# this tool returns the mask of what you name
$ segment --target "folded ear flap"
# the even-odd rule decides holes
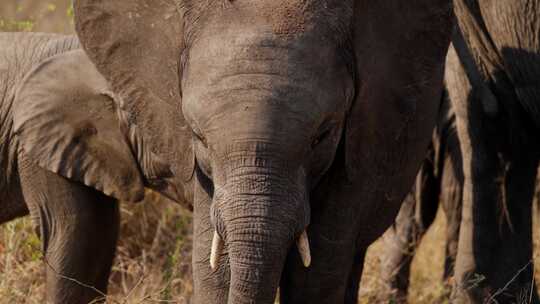
[[[355,99],[349,113],[345,131],[345,157],[347,176],[353,184],[360,181],[372,182],[375,187],[381,180],[390,176],[397,179],[406,177],[413,179],[425,154],[417,152],[427,148],[437,115],[442,88],[445,57],[449,45],[453,20],[451,0],[420,0],[410,1],[379,0],[375,1],[355,1],[353,32],[353,46],[356,60],[354,69],[357,92]],[[370,176],[370,181],[365,180],[365,176]],[[387,179],[386,183],[393,183]]]
[[[122,107],[127,113],[129,124],[138,126],[137,136],[144,139],[144,147],[169,163],[176,178],[184,181],[191,178],[194,168],[194,156],[191,145],[191,131],[181,112],[182,106],[180,83],[182,66],[181,62],[184,40],[184,1],[170,0],[155,1],[151,0],[76,0],[74,4],[76,30],[82,44],[88,55],[111,86],[112,92],[126,103]],[[135,136],[131,136],[130,141],[138,142]]]
[[[15,98],[13,111],[15,132],[22,150],[28,157],[42,167],[70,179],[83,183],[117,199],[129,201],[138,201],[144,197],[144,186],[139,167],[125,136],[119,127],[114,100],[104,93],[108,90],[107,83],[81,49],[55,56],[44,62],[29,73],[18,90]]]
[[[130,145],[133,154],[136,158],[143,174],[145,185],[155,191],[179,203],[185,203],[177,186],[178,182],[174,179],[174,175],[169,164],[163,159],[152,151],[150,147],[142,137],[138,127],[129,122],[129,113],[124,110],[125,103],[120,97],[109,91],[104,94],[111,97],[115,102],[119,124],[121,131],[126,137]],[[188,167],[195,166],[188,164]]]

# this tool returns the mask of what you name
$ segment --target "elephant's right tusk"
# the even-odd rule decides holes
[[[304,266],[309,267],[311,263],[311,259],[310,248],[309,242],[306,230],[305,229],[297,240],[296,245],[297,243],[298,250]]]
[[[223,249],[224,243],[220,236],[218,235],[217,231],[215,231],[213,237],[211,250],[210,259],[210,266],[212,270],[216,269],[218,265],[219,257],[220,256]]]

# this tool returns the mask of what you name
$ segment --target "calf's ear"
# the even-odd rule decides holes
[[[16,94],[13,109],[14,130],[22,153],[41,167],[73,180],[83,183],[119,200],[130,201],[140,201],[144,196],[144,180],[137,160],[125,134],[119,124],[115,100],[108,93],[108,85],[81,49],[52,57],[42,63],[29,73],[23,81]]]

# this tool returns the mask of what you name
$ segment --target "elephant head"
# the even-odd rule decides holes
[[[411,124],[426,126],[421,134],[407,134],[409,140],[416,145],[426,146],[435,120],[442,81],[442,72],[451,29],[451,8],[449,0],[383,1],[274,1],[208,1],[168,0],[157,2],[146,0],[77,0],[75,4],[76,28],[84,48],[99,69],[126,103],[131,122],[139,126],[144,140],[171,163],[175,175],[187,180],[193,175],[195,208],[208,208],[209,218],[200,222],[214,238],[204,257],[194,256],[194,263],[206,261],[207,276],[213,275],[209,265],[216,267],[224,249],[229,262],[220,265],[230,271],[230,286],[224,294],[229,303],[272,303],[289,248],[297,240],[304,265],[310,265],[309,241],[305,230],[310,222],[310,195],[331,166],[340,167],[353,187],[363,179],[359,157],[378,148],[369,145],[396,136],[395,131],[406,130]],[[199,293],[211,279],[204,276],[195,286]],[[427,107],[418,120],[416,107]],[[210,242],[210,238],[203,240],[195,237],[195,242]]]

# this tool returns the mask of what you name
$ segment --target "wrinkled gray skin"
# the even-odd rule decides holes
[[[194,236],[193,265],[195,303],[273,303],[279,285],[282,303],[356,303],[365,250],[392,223],[424,157],[438,112],[445,57],[452,27],[450,0],[380,1],[348,0],[179,1],[121,0],[80,0],[75,2],[76,28],[85,50],[118,95],[125,101],[130,123],[141,127],[143,142],[172,166],[178,198],[192,202],[194,209]],[[293,243],[306,227],[311,250],[311,266],[305,268]],[[210,269],[209,260],[214,231],[224,245],[216,270]]]
[[[539,158],[540,102],[540,0],[489,1],[485,0],[455,0],[454,4],[459,27],[453,41],[454,49],[449,52],[446,77],[450,99],[456,112],[458,132],[463,154],[463,166],[465,179],[463,197],[463,211],[455,273],[457,287],[453,295],[458,303],[482,303],[490,298],[500,303],[520,302],[524,297],[538,303],[535,288],[530,286],[533,281],[531,212],[537,166]]]
[[[436,128],[434,132],[432,143],[427,156],[417,176],[415,184],[403,203],[394,223],[384,236],[385,249],[381,264],[381,271],[382,279],[386,286],[383,294],[385,301],[396,303],[406,303],[409,280],[411,262],[423,237],[435,218],[439,205],[443,208],[446,219],[446,247],[443,280],[447,281],[453,274],[457,251],[462,202],[463,177],[461,152],[455,124],[455,116],[448,99],[444,98]]]
[[[46,272],[47,303],[88,303],[106,293],[108,279],[115,251],[119,225],[118,199],[133,201],[140,200],[144,193],[144,184],[150,180],[141,174],[137,156],[150,153],[135,144],[137,136],[135,129],[123,128],[121,122],[123,115],[105,81],[80,48],[76,37],[47,34],[13,33],[1,33],[0,38],[0,155],[0,224],[30,213],[42,239]]]

